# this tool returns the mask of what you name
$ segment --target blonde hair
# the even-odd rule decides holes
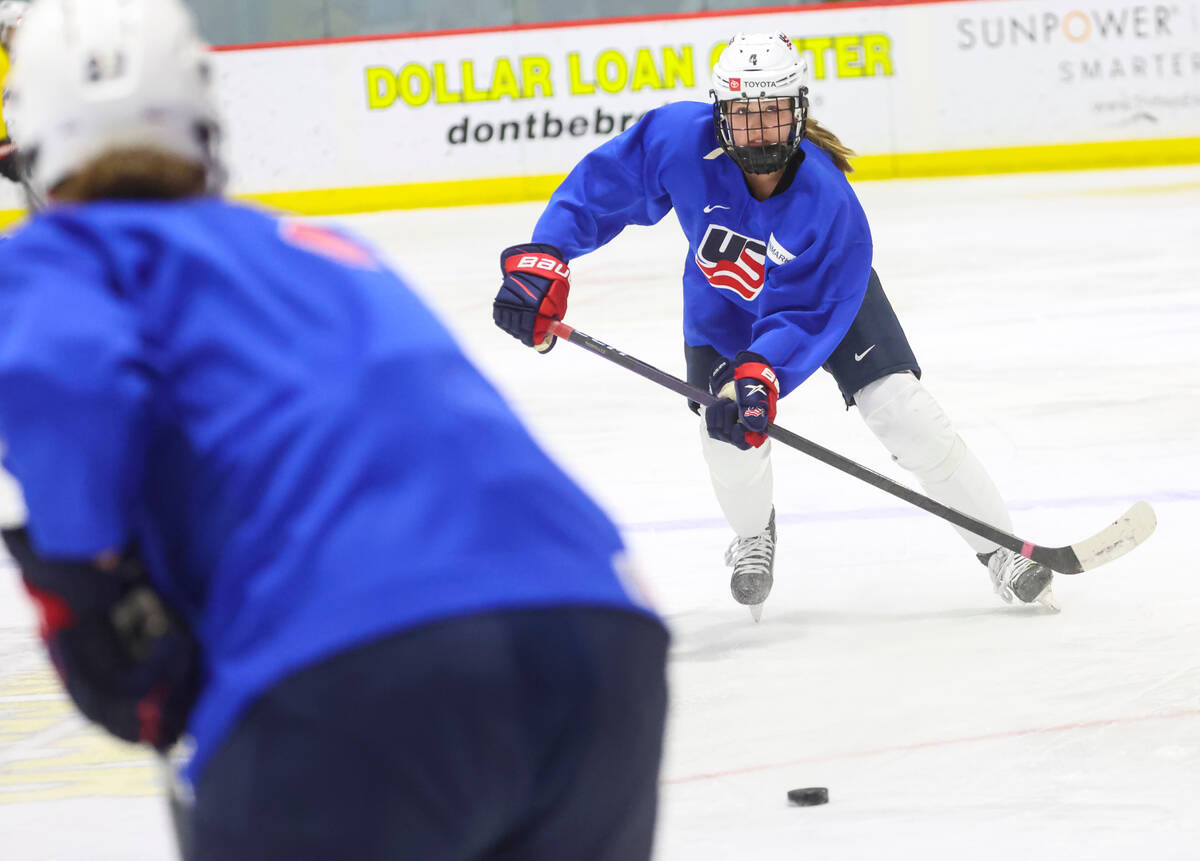
[[[806,121],[805,128],[805,137],[827,153],[838,168],[847,174],[853,172],[853,168],[849,161],[856,153],[841,142],[839,138],[833,133],[819,124],[811,115]]]
[[[172,200],[204,194],[207,188],[206,168],[196,162],[152,148],[135,147],[110,150],[95,158],[57,184],[50,192],[55,201],[82,202],[100,199]]]

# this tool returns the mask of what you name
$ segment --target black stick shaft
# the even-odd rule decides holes
[[[1046,563],[1057,570],[1079,564],[1060,557],[1062,549],[1041,548],[915,491],[897,482],[778,425],[768,424],[767,435],[784,445],[802,452],[832,467],[861,480],[970,532],[1006,548]],[[549,330],[551,334],[569,341],[705,406],[713,406],[720,400],[708,392],[606,344],[560,321],[553,321]],[[1056,558],[1037,558],[1054,553]]]

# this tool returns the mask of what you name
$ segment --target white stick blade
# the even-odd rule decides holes
[[[1083,570],[1089,570],[1108,563],[1124,555],[1146,540],[1155,530],[1157,522],[1155,513],[1148,503],[1139,501],[1113,523],[1094,536],[1071,546]]]

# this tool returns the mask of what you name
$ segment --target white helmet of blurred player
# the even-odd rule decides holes
[[[180,0],[38,0],[29,10],[15,39],[13,65],[7,84],[5,115],[14,141],[22,151],[33,190],[42,197],[64,179],[109,150],[131,148],[154,149],[203,165],[212,189],[218,189],[224,177],[216,152],[218,122],[210,84],[210,58],[190,12]]]
[[[721,147],[745,172],[762,174],[772,173],[785,167],[803,140],[808,107],[807,92],[808,64],[787,36],[779,33],[736,34],[722,51],[712,71],[712,91],[715,130]]]
[[[27,0],[0,0],[0,46],[7,52],[10,47],[12,38],[29,8],[30,4]]]

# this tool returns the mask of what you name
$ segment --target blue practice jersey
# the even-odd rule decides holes
[[[614,568],[623,547],[614,525],[537,447],[521,424],[409,288],[364,246],[343,234],[210,198],[172,203],[110,202],[58,208],[35,218],[0,254],[0,434],[8,445],[4,463],[23,485],[34,546],[46,557],[89,558],[106,549],[136,546],[160,591],[182,612],[205,649],[208,678],[188,726],[196,742],[193,778],[254,696],[289,673],[351,646],[432,620],[499,609],[570,604],[638,609]]]
[[[744,349],[762,354],[779,374],[782,395],[795,388],[823,364],[847,332],[865,295],[872,255],[870,233],[863,210],[844,175],[824,152],[807,140],[802,143],[805,158],[786,192],[759,202],[748,192],[741,169],[718,148],[710,104],[679,102],[648,112],[631,128],[587,154],[555,192],[535,228],[532,241],[556,245],[568,260],[597,249],[630,224],[653,225],[673,208],[690,246],[683,273],[685,342],[692,346],[710,346],[729,358]]]

